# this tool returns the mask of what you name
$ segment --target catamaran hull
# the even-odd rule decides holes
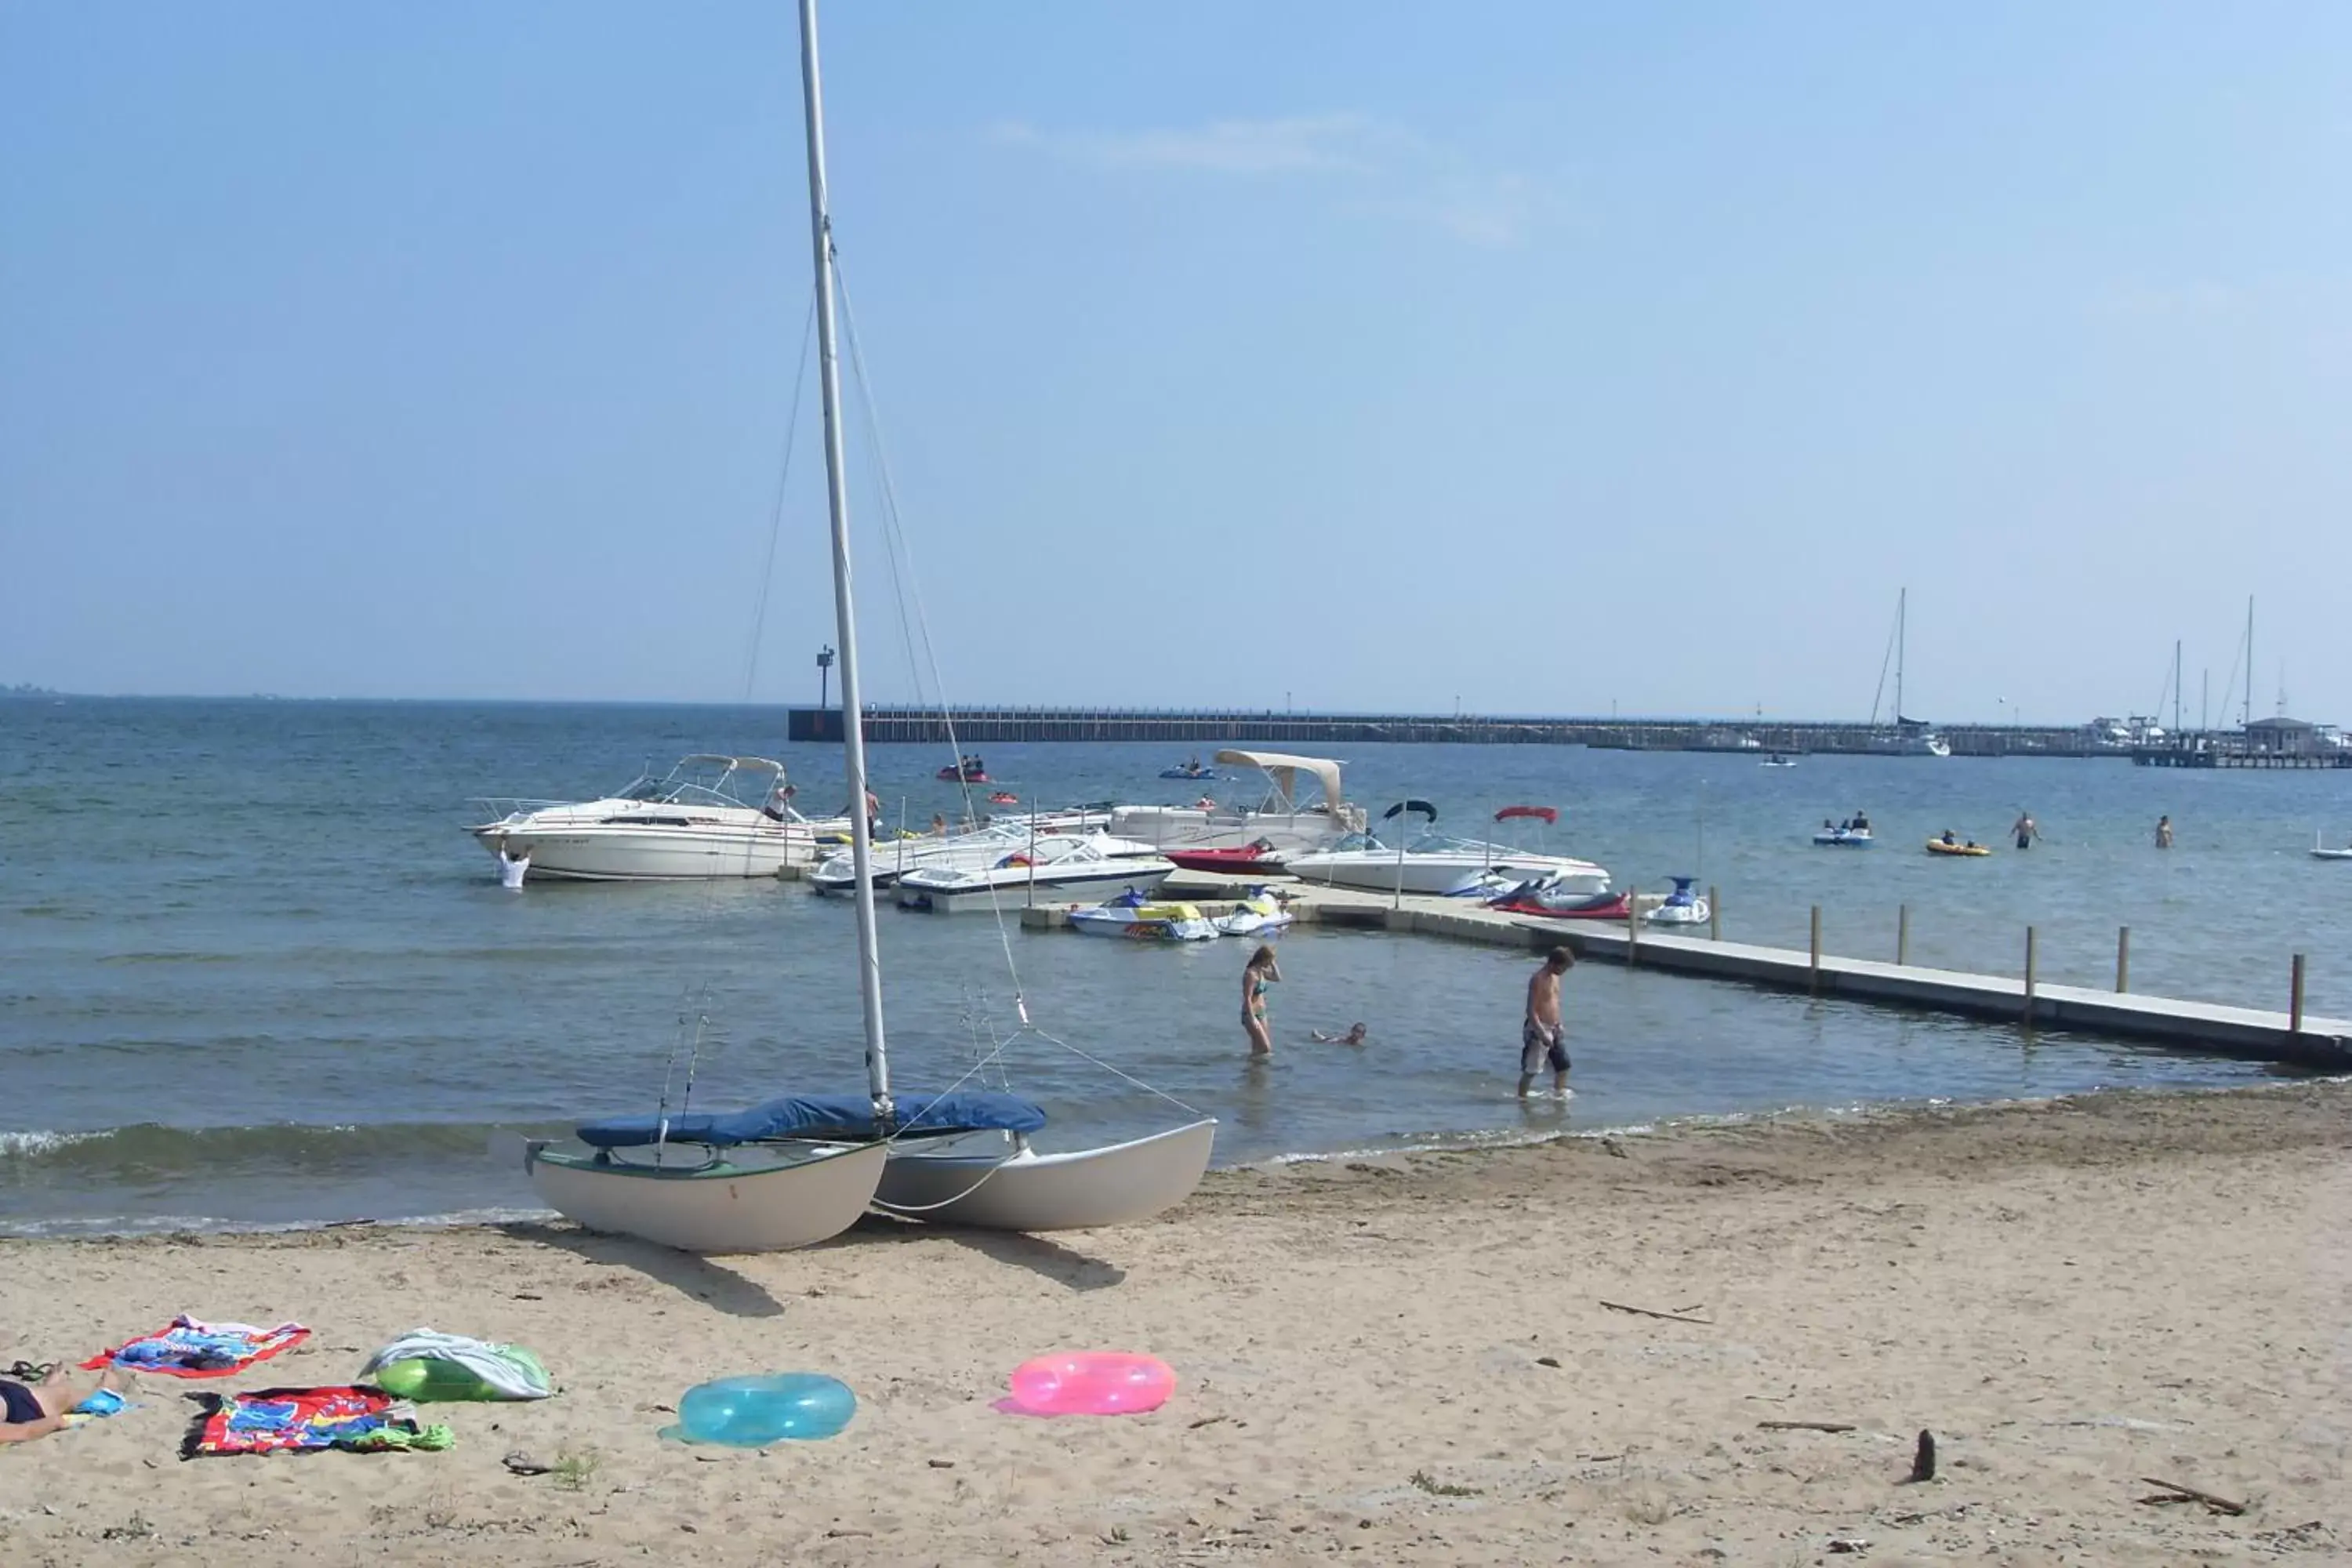
[[[1206,1120],[1160,1134],[1101,1149],[1060,1154],[969,1155],[902,1152],[892,1155],[882,1175],[876,1206],[929,1223],[1028,1233],[1091,1228],[1141,1222],[1180,1204],[1198,1186],[1213,1152],[1215,1121]]]
[[[660,1171],[545,1155],[541,1145],[528,1143],[524,1156],[530,1179],[543,1202],[587,1230],[633,1237],[688,1253],[716,1255],[778,1251],[805,1247],[835,1236],[856,1223],[875,1197],[887,1155],[885,1145],[855,1146],[795,1163],[743,1170],[723,1166],[713,1172]]]

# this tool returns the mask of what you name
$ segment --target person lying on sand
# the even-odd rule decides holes
[[[102,1373],[90,1388],[79,1388],[63,1363],[49,1368],[32,1384],[0,1378],[0,1444],[31,1441],[64,1429],[66,1415],[99,1390],[116,1391],[111,1366]],[[33,1370],[19,1363],[17,1369],[30,1374]]]
[[[1352,1046],[1360,1046],[1365,1043],[1367,1036],[1367,1026],[1361,1022],[1355,1022],[1344,1035],[1327,1033],[1318,1029],[1310,1031],[1310,1038],[1317,1043],[1336,1043]]]

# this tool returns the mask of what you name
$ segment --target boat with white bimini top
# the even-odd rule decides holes
[[[1158,848],[1208,849],[1234,847],[1263,841],[1276,857],[1287,851],[1326,847],[1344,833],[1365,827],[1362,811],[1343,800],[1340,763],[1333,760],[1275,752],[1229,749],[1214,753],[1217,764],[1256,768],[1265,779],[1265,794],[1255,805],[1122,805],[1113,809],[1108,830],[1117,836],[1144,840]],[[1309,784],[1317,787],[1320,799],[1301,799]]]
[[[893,1096],[884,1024],[869,823],[861,812],[849,824],[857,881],[853,899],[866,1084],[865,1094],[774,1098],[733,1117],[670,1113],[667,1080],[656,1115],[582,1124],[577,1150],[508,1133],[493,1142],[520,1161],[543,1199],[577,1223],[703,1254],[761,1251],[807,1245],[845,1230],[870,1205],[929,1221],[1041,1230],[1135,1222],[1181,1201],[1197,1186],[1212,1152],[1215,1121],[1204,1117],[1140,1140],[1065,1153],[1038,1153],[1026,1140],[1045,1124],[1042,1110],[1007,1092]],[[803,87],[829,520],[848,799],[866,800],[869,786],[857,658],[837,350],[833,231],[827,206],[814,0],[799,0]],[[1034,1028],[1016,990],[1024,1033]]]
[[[530,878],[579,880],[667,880],[768,877],[813,862],[820,847],[848,836],[847,818],[812,822],[795,811],[782,764],[762,758],[697,753],[684,758],[664,776],[646,774],[614,795],[581,802],[487,800],[477,803],[499,815],[468,830],[495,858],[528,860]]]
[[[1106,847],[1123,841],[1100,837],[1045,837],[1024,843],[982,866],[920,867],[897,879],[897,900],[901,908],[942,912],[1017,907],[1041,900],[1057,903],[1131,889],[1149,894],[1177,869],[1172,863],[1155,855],[1112,854]]]
[[[1436,809],[1427,802],[1415,799],[1399,803],[1383,814],[1383,823],[1417,815],[1426,819],[1421,831],[1410,832],[1402,823],[1385,839],[1368,831],[1347,834],[1328,848],[1289,856],[1285,868],[1304,882],[1402,893],[1473,896],[1538,879],[1564,889],[1604,893],[1609,889],[1609,872],[1593,863],[1570,857],[1528,852],[1506,845],[1444,835],[1435,832]]]
[[[1645,913],[1645,923],[1668,927],[1703,926],[1708,923],[1712,909],[1706,897],[1695,893],[1696,877],[1672,877],[1673,889],[1662,903]]]

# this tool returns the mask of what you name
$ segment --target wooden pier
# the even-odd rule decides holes
[[[1494,910],[1456,900],[1410,894],[1397,896],[1278,882],[1300,922],[1422,934],[1533,951],[1562,944],[1582,958],[1895,1007],[2151,1042],[2212,1054],[2327,1071],[2352,1071],[2352,1021],[2042,983],[2028,973],[2011,977],[1854,959],[1627,927],[1623,922],[1552,921]],[[1164,884],[1161,897],[1209,907],[1264,884],[1187,873]],[[1024,908],[1021,917],[1026,930],[1068,929],[1066,908]]]

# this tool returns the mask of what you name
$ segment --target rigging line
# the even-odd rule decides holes
[[[809,354],[815,315],[815,300],[813,289],[795,377],[772,518],[772,525],[747,654],[744,698],[747,704],[753,700],[755,680],[786,498],[799,416],[806,384]]]
[[[1025,1025],[1023,1033],[1029,1033],[1063,1048],[1130,1084],[1168,1101],[1194,1115],[1205,1114],[1191,1104],[1125,1071],[1115,1065],[1064,1040],[1045,1030]],[[1013,1043],[1011,1037],[998,1053]]]
[[[911,598],[914,626],[948,737],[956,757],[957,784],[968,821],[981,820],[972,798],[972,782],[962,763],[963,754],[929,629],[911,553],[901,525],[893,480],[854,311],[847,279],[835,257],[835,279],[841,294],[842,316],[857,395],[867,426],[869,450],[877,472],[885,527],[905,562],[906,595],[901,602],[903,629],[905,601]],[[996,884],[992,877],[988,884],[992,911],[1006,968],[1014,989],[1014,1008],[1024,1027],[1029,1022],[1024,995]],[[1030,853],[1034,854],[1034,805]]]
[[[1870,721],[1871,728],[1876,728],[1878,711],[1884,697],[1887,672],[1894,659],[1897,632],[1892,631],[1882,661],[1882,666],[1877,687],[1874,692]],[[1899,712],[1895,717],[1899,727],[1901,716]]]

